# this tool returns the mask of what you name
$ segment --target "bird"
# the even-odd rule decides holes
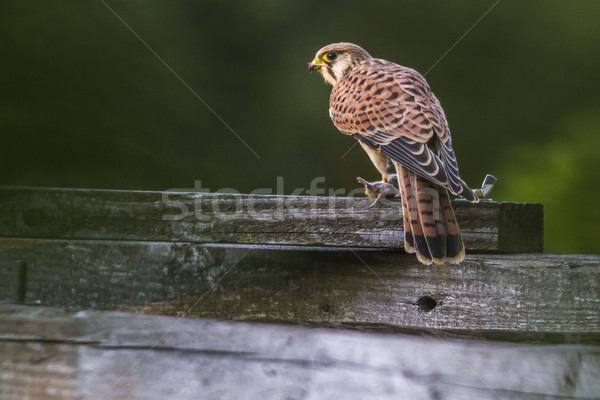
[[[336,128],[343,133],[355,137],[381,175],[384,183],[388,180],[388,162],[392,162],[398,177],[403,214],[404,234],[404,250],[409,253],[415,253],[421,263],[428,265],[458,264],[465,259],[465,249],[448,191],[473,203],[480,201],[477,196],[460,177],[447,120],[441,105],[423,76],[415,70],[386,60],[372,57],[366,50],[355,44],[342,42],[328,45],[318,50],[314,59],[308,63],[308,71],[318,71],[332,87],[329,103],[329,114]]]

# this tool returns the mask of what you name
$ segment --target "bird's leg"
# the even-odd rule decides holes
[[[388,183],[388,180],[386,175],[382,175],[382,182],[384,183]]]

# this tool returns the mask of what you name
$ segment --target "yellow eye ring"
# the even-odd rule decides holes
[[[329,52],[323,55],[323,59],[328,62],[330,62],[336,59],[337,58],[337,54],[334,52]]]

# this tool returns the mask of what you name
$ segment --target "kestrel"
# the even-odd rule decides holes
[[[386,182],[388,174],[387,169],[389,159],[394,164],[399,180],[404,220],[404,247],[407,252],[416,254],[419,261],[425,264],[461,263],[465,256],[464,246],[454,212],[448,194],[448,190],[475,204],[479,199],[460,177],[456,158],[452,146],[449,127],[443,110],[423,76],[414,70],[382,59],[374,58],[359,46],[349,43],[336,43],[324,47],[318,51],[314,60],[307,65],[310,71],[318,70],[327,82],[333,86],[330,98],[330,116],[334,124],[341,132],[357,139]]]

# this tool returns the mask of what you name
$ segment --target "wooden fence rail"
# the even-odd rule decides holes
[[[258,399],[415,399],[494,399],[591,399],[600,396],[600,347],[584,345],[545,346],[442,339],[434,336],[429,338],[235,322],[202,320],[108,312],[74,312],[36,307],[2,306],[0,312],[0,398],[8,400],[97,399]]]
[[[153,241],[179,241],[209,243],[225,243],[402,248],[403,240],[401,204],[397,201],[388,201],[381,205],[368,208],[373,199],[354,198],[192,193],[29,188],[0,188],[0,237]],[[459,201],[453,203],[461,226],[467,250],[513,252],[541,252],[543,245],[543,207],[539,204],[496,202],[482,202],[475,205]]]
[[[461,265],[423,266],[411,255],[396,251],[372,251],[363,249],[263,246],[240,246],[185,243],[18,239],[0,239],[0,248],[4,249],[0,258],[0,296],[13,299],[22,262],[28,266],[27,302],[56,306],[107,310],[122,309],[174,315],[186,314],[197,317],[244,320],[316,323],[342,327],[388,330],[410,328],[435,328],[451,331],[458,335],[543,341],[555,335],[560,342],[600,342],[600,256],[519,254],[508,255],[469,255]]]

